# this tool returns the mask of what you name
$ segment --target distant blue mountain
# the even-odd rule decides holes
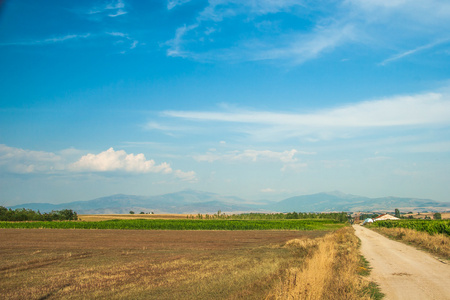
[[[372,198],[347,194],[339,192],[321,193],[291,197],[276,203],[267,203],[267,201],[249,202],[237,197],[223,196],[213,193],[191,190],[155,196],[142,196],[118,194],[86,201],[79,201],[60,204],[38,203],[30,203],[9,207],[13,209],[24,208],[48,212],[53,210],[72,209],[79,214],[96,214],[127,213],[131,210],[137,213],[142,211],[146,213],[152,212],[157,213],[214,213],[220,210],[224,212],[321,212],[346,211],[393,211],[396,207],[402,211],[450,211],[450,202],[439,202],[427,199],[405,198],[394,197]]]
[[[157,213],[213,213],[219,210],[224,211],[234,211],[239,212],[259,210],[252,204],[247,205],[245,200],[235,197],[222,196],[218,194],[189,190],[179,192],[155,196],[142,196],[118,194],[86,201],[79,201],[60,204],[36,203],[29,203],[9,207],[13,209],[22,208],[37,210],[44,212],[48,212],[52,210],[71,209],[75,211],[79,214],[98,214],[121,213],[128,213],[132,210],[138,213],[142,211],[146,213],[152,212]]]
[[[322,193],[292,197],[281,201],[270,206],[270,208],[279,211],[292,211],[315,212],[350,211],[392,211],[396,208],[406,211],[443,211],[450,210],[450,202],[440,202],[426,199],[391,197],[371,198],[337,192]]]

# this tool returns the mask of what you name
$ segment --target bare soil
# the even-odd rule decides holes
[[[232,249],[246,247],[254,247],[271,244],[282,244],[291,239],[298,238],[311,238],[322,236],[327,232],[313,231],[213,231],[187,230],[183,231],[169,230],[100,230],[70,229],[0,229],[0,252],[11,250],[20,251],[43,249],[80,250],[108,249],[112,250],[123,249],[140,249],[145,248],[149,250],[179,249],[184,250],[190,249],[195,250]]]
[[[323,236],[327,233],[323,231],[158,231],[136,230],[14,229],[0,229],[0,298],[7,299],[89,299],[93,298],[116,299],[261,299],[278,278],[279,273],[288,265],[301,263],[290,251],[282,246],[290,239],[309,239]]]
[[[441,261],[429,254],[399,242],[391,240],[371,230],[358,225],[354,225],[355,233],[361,241],[361,251],[363,255],[369,262],[372,269],[370,278],[380,286],[382,292],[386,295],[386,299],[450,299],[450,266],[445,262]]]

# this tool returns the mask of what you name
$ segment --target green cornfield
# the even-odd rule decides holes
[[[322,219],[308,220],[223,220],[219,219],[213,220],[194,220],[190,219],[182,220],[159,220],[161,219],[151,220],[138,219],[136,220],[112,220],[96,222],[81,221],[35,222],[0,222],[0,228],[44,228],[67,229],[124,229],[147,230],[334,230],[342,227],[347,224],[333,220]]]
[[[390,221],[378,221],[374,222],[371,226],[375,227],[398,228],[406,228],[426,232],[432,235],[437,234],[445,234],[450,235],[450,220],[400,220]]]

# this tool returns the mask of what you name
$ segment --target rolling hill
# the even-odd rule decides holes
[[[241,198],[229,196],[223,196],[213,193],[191,190],[154,196],[142,196],[118,194],[86,201],[79,201],[60,204],[40,203],[30,203],[9,207],[13,209],[24,208],[48,212],[52,210],[71,209],[80,214],[106,214],[117,213],[122,214],[130,211],[150,213],[214,213],[220,210],[224,212],[321,212],[344,211],[393,211],[396,207],[402,211],[450,211],[450,202],[439,202],[426,199],[391,197],[371,198],[338,192],[322,193],[292,197],[278,202],[267,203],[267,201],[249,202]]]

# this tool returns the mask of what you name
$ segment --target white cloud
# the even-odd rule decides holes
[[[194,157],[195,160],[200,161],[214,162],[215,161],[245,161],[249,162],[266,161],[287,163],[291,163],[297,161],[297,158],[293,157],[299,152],[293,148],[292,150],[282,151],[284,152],[278,152],[267,150],[254,150],[234,151],[223,154],[219,154],[214,152],[209,152],[203,155],[199,155]]]
[[[169,164],[165,163],[158,165],[156,165],[154,160],[146,160],[145,156],[141,153],[136,155],[132,154],[128,154],[122,150],[116,151],[112,148],[109,149],[98,154],[88,154],[83,156],[76,162],[71,165],[71,168],[76,171],[91,171],[96,172],[119,171],[142,173],[146,173],[150,172],[155,173],[171,173],[172,170]]]
[[[175,170],[174,173],[175,177],[176,177],[184,181],[191,182],[197,182],[198,180],[194,171],[184,172],[180,170]]]
[[[127,34],[120,32],[108,32],[106,33],[112,36],[127,37]]]
[[[183,131],[190,130],[190,128],[183,127],[179,127],[173,126],[163,125],[159,123],[151,121],[144,125],[144,129],[149,130],[157,130],[170,132],[171,131]]]
[[[261,189],[261,192],[264,193],[272,193],[276,192],[276,190],[271,188],[264,188],[266,189]]]
[[[377,100],[361,102],[331,109],[321,110],[309,113],[280,113],[264,111],[241,111],[237,110],[221,112],[177,111],[169,111],[163,112],[163,116],[188,120],[192,121],[234,123],[240,126],[232,126],[232,130],[239,131],[249,134],[265,136],[281,136],[288,138],[299,136],[313,136],[320,139],[329,139],[337,136],[343,137],[355,130],[400,127],[407,128],[433,126],[433,125],[444,126],[450,125],[450,98],[448,94],[429,93],[409,96],[399,96]],[[249,126],[241,126],[245,123]]]
[[[57,154],[50,152],[26,150],[7,146],[0,143],[0,171],[19,174],[61,174],[85,172],[121,172],[141,174],[150,173],[170,174],[179,179],[184,181],[193,182],[197,180],[195,171],[190,171],[186,172],[179,170],[173,170],[169,164],[165,162],[157,165],[154,160],[147,160],[143,154],[128,154],[122,150],[116,151],[112,148],[97,154],[87,154],[79,158],[81,151],[72,148],[63,150]],[[69,163],[74,160],[75,162]]]
[[[116,151],[112,148],[109,149],[98,154],[88,154],[83,156],[76,162],[70,165],[69,167],[71,171],[80,172],[115,172],[140,173],[152,173],[171,174],[177,178],[185,181],[194,182],[197,180],[195,171],[186,172],[179,170],[173,170],[169,164],[165,162],[158,165],[157,166],[154,160],[147,160],[143,154],[128,154],[123,150]]]
[[[32,173],[52,173],[64,169],[64,166],[62,157],[51,152],[37,151],[26,150],[18,148],[9,147],[3,144],[0,144],[0,168],[8,172],[23,174]]]

